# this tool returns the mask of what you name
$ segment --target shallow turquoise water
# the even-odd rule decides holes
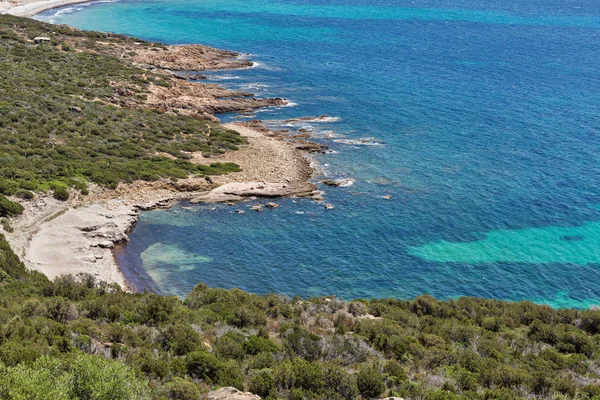
[[[116,255],[137,287],[185,296],[199,280],[213,286],[238,287],[258,293],[273,292],[305,295],[336,294],[345,298],[385,296],[407,298],[426,293],[442,298],[466,295],[518,300],[526,299],[562,307],[587,307],[600,303],[600,122],[600,3],[589,1],[504,1],[418,0],[414,1],[314,0],[202,1],[198,0],[124,1],[69,7],[44,13],[40,18],[84,28],[119,32],[170,43],[202,43],[250,53],[258,68],[209,74],[211,79],[231,87],[251,90],[262,96],[282,96],[298,105],[258,112],[256,116],[278,127],[285,118],[325,114],[339,118],[331,123],[304,122],[295,126],[311,129],[337,153],[317,157],[327,176],[356,179],[354,186],[327,189],[327,201],[337,206],[329,212],[308,200],[282,200],[280,209],[237,215],[230,206],[179,206],[169,211],[146,212],[132,233],[130,243]],[[348,140],[373,137],[372,146],[352,145]]]

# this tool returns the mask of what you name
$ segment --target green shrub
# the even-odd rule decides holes
[[[275,389],[275,385],[273,375],[271,370],[261,370],[253,373],[249,381],[249,388],[250,392],[258,395],[262,398],[267,397],[271,391]]]
[[[11,201],[4,196],[0,195],[0,217],[9,217],[23,214],[24,207],[18,203]]]
[[[53,192],[53,197],[58,200],[63,201],[64,201],[68,200],[70,195],[68,189],[64,187],[57,187]]]
[[[356,378],[358,390],[361,395],[362,396],[369,399],[378,397],[382,394],[385,389],[384,381],[382,376],[373,365],[366,365],[359,370]]]

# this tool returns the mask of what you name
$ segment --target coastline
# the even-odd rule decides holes
[[[254,120],[254,124],[232,123],[223,127],[237,131],[248,141],[237,149],[220,155],[207,157],[200,153],[191,153],[191,161],[196,164],[237,163],[242,171],[207,178],[192,177],[175,182],[165,179],[153,182],[141,181],[120,185],[113,190],[90,184],[88,195],[84,196],[74,191],[67,202],[58,201],[51,196],[40,194],[31,200],[20,201],[25,210],[23,215],[11,219],[12,230],[2,230],[14,251],[20,257],[27,267],[41,272],[51,279],[67,274],[89,273],[101,281],[118,284],[125,290],[131,290],[112,251],[129,240],[127,235],[138,220],[141,211],[159,208],[167,208],[184,199],[200,199],[192,202],[232,202],[252,200],[258,197],[311,196],[319,202],[322,198],[315,186],[307,181],[316,173],[310,157],[310,148],[299,146],[298,141],[267,130]],[[171,84],[169,89],[153,85],[146,104],[131,104],[137,107],[156,109],[177,114],[194,116],[218,123],[215,113],[247,110],[288,104],[284,99],[255,99],[252,93],[230,91],[218,85],[190,81],[175,71],[197,71],[245,68],[251,61],[235,58],[239,53],[198,45],[167,46],[160,52],[138,50],[137,56],[127,60],[137,66],[169,77]],[[0,12],[19,16],[31,16],[48,9],[90,1],[86,0],[46,0],[8,6]],[[216,188],[234,183],[234,194],[223,197]],[[254,186],[269,188],[267,193],[253,193]],[[106,51],[120,51],[115,47]]]
[[[75,4],[88,3],[95,1],[93,0],[43,0],[41,1],[21,1],[16,4],[4,1],[0,2],[0,14],[8,14],[23,17],[30,17],[48,10],[62,7]]]
[[[239,189],[243,192],[249,186],[255,186],[257,181],[268,187],[278,184],[305,184],[311,188],[309,193],[283,193],[274,197],[302,195],[319,199],[320,194],[311,189],[315,187],[306,181],[315,173],[310,157],[290,143],[277,138],[268,137],[258,130],[228,123],[227,128],[235,129],[248,138],[249,143],[238,150],[229,152],[220,156],[198,159],[202,163],[238,161],[243,171],[211,177],[213,184],[202,178],[189,178],[176,183],[166,180],[151,182],[138,181],[131,184],[121,184],[114,190],[91,186],[89,195],[76,197],[66,203],[56,200],[50,196],[39,196],[23,204],[25,208],[23,215],[11,220],[14,232],[3,232],[11,246],[27,267],[43,273],[51,279],[67,274],[91,273],[99,280],[117,284],[129,292],[133,289],[127,282],[113,253],[114,247],[125,244],[129,239],[127,235],[137,222],[142,211],[160,208],[169,208],[179,201],[213,195],[223,186],[230,183],[243,184]],[[233,204],[231,198],[214,198],[209,202],[225,202]],[[247,196],[234,201],[256,200],[256,196]]]

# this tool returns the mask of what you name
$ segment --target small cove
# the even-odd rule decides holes
[[[271,126],[310,130],[335,152],[317,157],[328,178],[355,178],[353,186],[326,189],[334,211],[307,200],[282,199],[280,209],[237,215],[231,206],[181,206],[144,213],[131,234],[131,240],[116,257],[124,269],[143,276],[139,288],[184,296],[199,281],[218,287],[237,287],[257,293],[276,292],[306,296],[336,294],[343,298],[370,297],[410,298],[427,292],[442,299],[464,295],[515,300],[529,300],[562,307],[586,307],[600,303],[599,224],[600,150],[598,108],[600,102],[598,5],[587,1],[578,8],[566,1],[537,2],[534,11],[522,1],[498,2],[379,2],[372,4],[359,0],[329,3],[316,0],[242,2],[227,0],[218,2],[128,1],[74,6],[41,14],[39,18],[84,28],[124,33],[167,43],[201,43],[249,53],[258,64],[254,69],[208,73],[209,80],[235,89],[252,90],[259,96],[287,97],[297,106],[262,110],[249,117],[271,120]],[[283,123],[286,119],[326,114],[336,119]],[[239,120],[238,115],[223,115],[222,121]]]

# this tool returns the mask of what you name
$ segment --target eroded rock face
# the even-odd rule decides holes
[[[253,394],[249,392],[242,392],[237,389],[233,387],[226,387],[210,392],[206,395],[208,400],[260,400],[261,398],[260,396]]]
[[[140,49],[132,60],[139,64],[152,66],[158,68],[180,71],[184,70],[189,71],[199,71],[210,70],[247,68],[253,66],[252,62],[246,59],[236,58],[241,55],[235,52],[213,48],[208,46],[198,45],[185,45],[183,46],[169,46],[164,49]]]

